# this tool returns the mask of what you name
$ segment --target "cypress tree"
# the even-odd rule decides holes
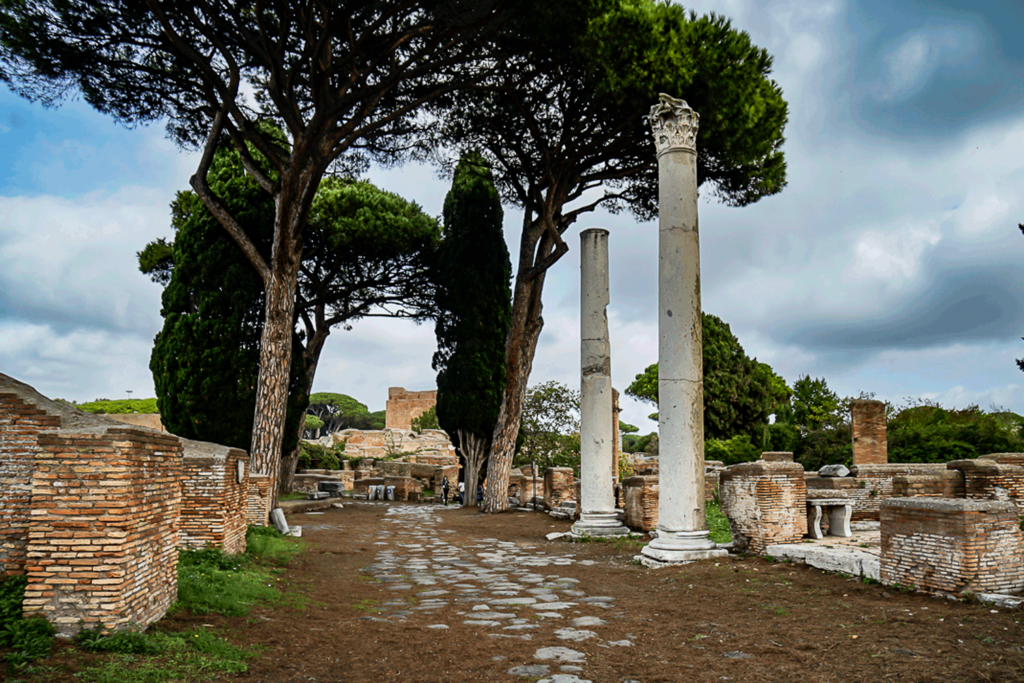
[[[476,505],[476,489],[487,455],[505,387],[505,342],[511,315],[511,264],[502,229],[503,213],[489,165],[479,153],[471,152],[462,156],[455,170],[452,187],[444,202],[444,237],[439,253],[437,272],[437,300],[439,314],[435,326],[438,348],[433,359],[433,368],[438,371],[437,419],[440,425],[451,437],[464,464],[465,505]]]

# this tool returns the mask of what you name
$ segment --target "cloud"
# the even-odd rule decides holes
[[[902,102],[910,99],[928,87],[937,73],[941,70],[960,72],[971,70],[978,64],[983,39],[978,29],[968,23],[944,26],[934,26],[908,31],[887,47],[883,47],[876,67],[880,73],[868,89],[875,99],[882,102]]]

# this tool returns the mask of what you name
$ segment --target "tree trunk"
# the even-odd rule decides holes
[[[466,462],[464,478],[465,492],[463,502],[463,507],[477,507],[477,488],[483,463],[486,456],[486,438],[461,429],[457,431],[459,443],[459,448]]]
[[[506,386],[493,436],[485,486],[483,511],[490,513],[503,512],[509,510],[508,486],[526,391],[538,340],[543,325],[541,296],[545,274],[541,273],[524,282],[521,276],[517,278],[505,355],[506,369]]]
[[[330,332],[329,329],[318,329],[309,337],[309,341],[303,350],[304,374],[305,378],[304,383],[299,389],[304,394],[302,402],[307,405],[319,360],[324,344]],[[301,444],[305,422],[304,417],[299,420],[298,433],[298,441],[294,450],[282,459],[279,490],[280,494],[290,493],[293,489],[297,465],[301,451]]]

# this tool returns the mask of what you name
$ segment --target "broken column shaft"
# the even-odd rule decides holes
[[[626,534],[628,530],[619,520],[615,512],[614,487],[608,464],[612,456],[615,434],[612,421],[612,392],[610,366],[611,361],[607,317],[607,307],[609,300],[608,230],[592,228],[581,232],[581,466],[580,519],[571,527],[574,535],[604,536]]]

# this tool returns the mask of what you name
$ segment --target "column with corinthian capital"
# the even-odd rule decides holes
[[[642,561],[649,566],[686,562],[727,555],[708,536],[704,505],[704,468],[702,338],[696,161],[696,142],[699,115],[682,100],[662,95],[649,116],[658,156],[659,180],[659,516],[656,538],[642,549]]]

